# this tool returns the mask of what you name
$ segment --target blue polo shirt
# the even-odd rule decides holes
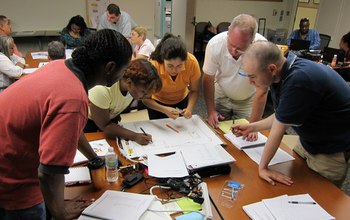
[[[308,48],[312,50],[320,49],[320,44],[321,46],[319,33],[318,31],[313,29],[309,29],[308,33],[307,34],[305,39],[303,40],[307,40],[310,41],[310,48]],[[290,46],[291,39],[297,39],[302,40],[300,34],[300,30],[298,29],[299,30],[294,30],[288,38],[286,42],[288,46],[289,44]]]
[[[282,78],[280,82],[272,84],[270,89],[275,109],[275,115],[278,121],[292,126],[300,137],[300,140],[304,148],[311,154],[323,153],[328,154],[339,152],[350,151],[350,87],[334,70],[325,65],[297,57],[296,55],[290,52],[284,65],[282,71]]]

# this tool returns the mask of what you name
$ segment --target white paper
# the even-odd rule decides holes
[[[39,68],[49,63],[50,62],[41,62],[38,64],[38,68]]]
[[[105,219],[126,220],[124,219],[133,220],[138,220],[147,209],[154,200],[154,196],[148,195],[139,194],[122,192],[118,191],[106,190],[104,194],[91,205],[85,209],[82,213],[83,217],[84,215]],[[78,218],[83,219],[85,218]]]
[[[162,157],[157,156],[152,154],[148,155],[148,167],[149,175],[155,177],[159,178],[176,177],[184,177],[189,175],[182,157],[180,152],[175,152],[177,153],[168,156]]]
[[[42,51],[40,52],[32,52],[31,55],[33,59],[48,59],[48,52]]]
[[[149,154],[161,154],[174,152],[185,146],[193,144],[204,144],[206,143],[219,144],[223,143],[196,114],[190,119],[185,119],[184,117],[180,117],[175,120],[169,118],[156,120],[133,122],[122,124],[124,128],[131,130],[135,132],[142,133],[141,128],[145,129],[145,132],[152,135],[153,142],[145,146],[140,145],[135,142],[122,140],[122,145],[125,152],[131,158]],[[167,124],[179,131],[177,132],[166,126]]]
[[[66,59],[72,58],[71,57],[71,56],[73,52],[74,49],[66,49],[65,52]]]
[[[65,181],[66,185],[68,185],[80,183],[90,183],[91,181],[91,179],[88,167],[71,167],[73,168],[69,168],[69,174],[65,174]]]
[[[243,209],[249,217],[253,220],[271,220],[275,219],[274,217],[269,210],[264,204],[263,202],[259,202],[251,204],[242,207]]]
[[[281,220],[325,220],[336,219],[325,211],[320,205],[316,204],[294,204],[288,203],[288,201],[311,202],[315,202],[312,197],[308,194],[304,194],[300,195],[289,196],[285,195],[269,199],[264,199],[263,202],[275,218]]]
[[[232,133],[224,134],[224,137],[230,141],[234,146],[241,150],[245,148],[260,146],[264,146],[268,138],[259,132],[258,133],[258,139],[255,141],[248,141],[243,139],[243,136],[238,137]]]
[[[182,147],[180,151],[181,151],[183,158],[187,168],[191,170],[215,165],[226,164],[234,162],[235,160],[223,147],[219,145],[207,144],[196,144],[198,145],[194,145],[183,147]]]
[[[39,68],[24,68],[23,70],[23,74],[30,74],[37,70]]]
[[[100,140],[90,141],[89,143],[92,148],[97,155],[101,157],[106,155],[108,151],[108,147],[110,147],[110,146],[106,140],[107,139],[102,139]],[[78,149],[74,158],[73,164],[76,164],[88,161],[88,160]]]
[[[279,148],[278,148],[274,156],[270,162],[269,165],[272,165],[289,161],[296,159],[283,150]],[[261,147],[247,148],[243,149],[243,150],[252,160],[258,164],[260,163],[262,156],[264,148],[263,146],[259,146]]]

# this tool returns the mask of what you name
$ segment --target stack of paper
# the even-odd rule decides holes
[[[74,185],[85,184],[91,183],[91,179],[89,171],[90,170],[86,167],[73,167],[68,169],[70,173],[65,175],[65,185],[68,186]]]
[[[84,216],[93,218],[104,219],[118,219],[122,220],[126,219],[131,220],[138,220],[149,207],[154,200],[154,196],[148,195],[129,193],[117,191],[106,190],[103,195],[92,204],[83,211],[82,216],[78,219],[88,219]]]
[[[90,145],[98,156],[105,156],[108,151],[108,147],[110,147],[110,146],[106,140],[107,139],[103,139],[99,140],[91,141],[89,143]],[[77,151],[73,163],[76,164],[82,163],[88,161],[88,160],[78,149]]]
[[[269,199],[265,199],[260,202],[255,203],[248,205],[242,207],[249,217],[254,220],[268,220],[272,219],[285,220],[331,220],[335,218],[328,213],[308,194],[301,194],[292,196],[284,195],[277,197]]]
[[[258,140],[254,141],[249,141],[243,140],[243,137],[237,137],[232,133],[226,134],[224,135],[233,145],[239,149],[244,151],[252,160],[258,164],[260,163],[264,149],[264,146],[267,140],[267,138],[259,132],[258,133]],[[286,152],[279,148],[278,148],[274,156],[268,165],[272,165],[285,162],[296,159],[290,155]]]

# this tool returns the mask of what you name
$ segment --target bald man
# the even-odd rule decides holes
[[[269,88],[270,90],[275,110],[274,114],[263,120],[249,124],[232,126],[233,132],[239,136],[251,132],[271,129],[259,166],[259,176],[275,186],[275,181],[288,185],[293,183],[291,177],[270,169],[268,165],[275,153],[287,128],[292,126],[300,138],[300,143],[293,150],[307,161],[308,167],[330,180],[339,187],[344,180],[349,165],[350,149],[350,129],[349,125],[350,117],[350,88],[344,80],[332,69],[325,65],[300,58],[290,52],[287,58],[283,57],[277,46],[270,42],[256,42],[250,46],[243,56],[243,66],[244,72],[255,87]]]
[[[257,22],[255,18],[246,14],[240,14],[233,19],[228,31],[220,33],[212,38],[207,44],[203,69],[203,92],[207,107],[208,119],[208,123],[214,127],[218,126],[219,119],[225,119],[248,118],[252,121],[256,121],[261,119],[265,106],[267,94],[267,90],[255,89],[253,85],[250,85],[248,78],[240,74],[242,62],[241,56],[251,43],[258,40],[266,40],[263,36],[257,33]],[[253,140],[257,138],[256,133],[246,137]]]

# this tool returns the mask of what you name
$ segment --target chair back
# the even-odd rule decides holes
[[[230,27],[230,22],[222,22],[218,24],[217,27],[217,34],[222,33],[220,32],[228,31],[229,25]]]
[[[324,34],[319,34],[320,36],[320,50],[323,51],[324,51],[324,48],[329,46],[329,43],[331,39],[331,36]]]

